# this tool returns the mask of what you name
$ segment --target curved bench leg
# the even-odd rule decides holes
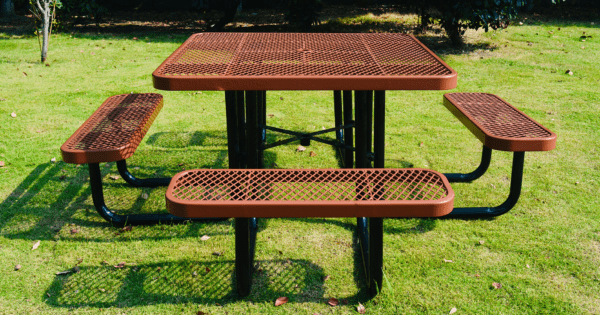
[[[500,205],[496,207],[470,207],[454,208],[451,213],[442,218],[478,218],[493,217],[501,215],[512,209],[517,202],[520,196],[522,184],[524,157],[524,152],[514,152],[511,177],[510,192],[508,198]]]
[[[490,164],[491,159],[492,149],[484,145],[483,146],[482,157],[480,165],[473,172],[464,174],[465,173],[450,173],[444,174],[449,182],[470,182],[479,178],[484,175],[488,168]]]
[[[91,163],[88,164],[90,176],[90,184],[92,192],[93,203],[98,213],[107,221],[116,226],[135,225],[149,225],[161,223],[182,223],[186,221],[219,221],[226,220],[226,218],[183,218],[171,215],[172,214],[145,214],[123,215],[116,214],[107,208],[104,199],[102,185],[102,177],[99,165],[99,163]]]
[[[251,287],[253,271],[253,265],[255,250],[257,223],[257,218],[235,218],[235,265],[236,285],[238,294],[241,298],[249,295]]]
[[[168,186],[170,182],[171,178],[153,178],[143,179],[137,178],[130,173],[127,168],[126,160],[121,160],[116,162],[118,171],[121,176],[126,182],[132,186],[137,187],[151,187],[151,188],[163,186]]]

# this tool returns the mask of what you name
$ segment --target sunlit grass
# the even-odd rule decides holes
[[[366,302],[365,281],[354,235],[356,219],[270,219],[261,221],[257,249],[257,272],[251,297],[238,300],[233,282],[234,232],[231,220],[217,223],[135,227],[128,232],[110,226],[94,212],[86,167],[62,163],[59,147],[108,96],[124,93],[159,92],[165,96],[165,105],[134,156],[128,160],[132,172],[139,177],[171,176],[186,168],[228,168],[223,91],[181,92],[156,91],[152,86],[151,72],[189,36],[147,35],[147,39],[133,40],[133,36],[60,35],[52,37],[48,66],[40,64],[36,37],[0,39],[0,158],[6,165],[0,169],[0,313],[78,314],[104,312],[110,314],[187,313],[234,314],[253,313],[276,314],[354,314],[360,301],[370,314],[446,314],[455,306],[460,314],[595,314],[600,308],[598,297],[600,249],[599,158],[598,113],[600,109],[598,90],[600,31],[589,23],[545,23],[527,20],[524,25],[490,33],[467,32],[468,46],[458,51],[441,45],[435,33],[421,38],[460,74],[457,92],[494,92],[559,135],[555,151],[526,153],[523,191],[519,203],[510,213],[493,220],[388,219],[384,226],[384,287],[379,298]],[[443,91],[391,91],[386,94],[386,167],[422,167],[444,172],[469,172],[479,163],[481,144],[442,106]],[[274,91],[267,94],[269,126],[310,132],[333,126],[333,94],[329,91],[300,92]],[[508,194],[512,154],[494,151],[489,173],[475,183],[454,185],[457,206],[487,206],[500,204]],[[122,179],[109,179],[118,172],[115,163],[101,164],[107,205],[119,213],[164,213],[164,188],[131,188]],[[297,143],[275,148],[265,153],[267,168],[338,168],[339,162],[332,147],[314,142],[303,152],[296,152]],[[331,297],[349,301],[334,308],[324,303]],[[290,302],[277,308],[272,305],[278,296],[289,296]],[[55,274],[78,266],[79,272],[66,275]],[[279,134],[269,133],[269,142],[285,138]],[[36,240],[42,241],[38,250],[30,250]],[[493,289],[492,282],[502,283],[502,289]],[[23,265],[21,271],[13,271],[15,264]],[[584,31],[592,39],[580,40]],[[125,261],[125,268],[113,267]]]

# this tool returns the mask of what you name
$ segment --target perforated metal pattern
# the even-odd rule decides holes
[[[174,177],[167,191],[167,198],[170,203],[177,204],[193,205],[201,207],[209,204],[248,205],[255,203],[265,207],[272,205],[277,207],[296,206],[304,202],[304,207],[324,207],[324,216],[340,216],[333,213],[325,214],[332,209],[327,205],[356,205],[356,202],[377,201],[386,205],[392,205],[396,202],[431,202],[435,203],[447,199],[452,193],[449,185],[442,175],[433,171],[422,169],[308,169],[306,170],[192,170],[183,172]]]
[[[482,131],[488,139],[482,140],[484,143],[499,146],[505,148],[496,148],[500,150],[517,151],[537,151],[536,146],[539,148],[543,146],[547,147],[551,144],[553,149],[556,135],[518,110],[496,95],[483,93],[449,93],[444,96],[452,104],[446,104],[457,108],[460,112],[459,118],[466,118],[474,123],[476,127]],[[512,147],[512,149],[507,149],[507,147]]]
[[[385,78],[388,85],[393,81],[388,80],[395,78],[398,89],[404,89],[407,80],[425,77],[431,81],[417,83],[425,85],[429,83],[431,87],[422,87],[435,89],[435,84],[432,80],[443,79],[448,86],[456,83],[455,72],[412,36],[404,34],[334,34],[320,33],[316,34],[298,33],[204,33],[193,35],[154,72],[155,87],[167,89],[205,89],[222,89],[235,90],[238,85],[251,84],[244,80],[255,79],[260,81],[252,81],[253,86],[261,85],[263,90],[276,89],[268,79],[310,78],[331,79],[346,79],[347,83],[358,83],[357,78]],[[317,82],[307,83],[301,79],[286,84],[302,85],[302,89],[330,89],[326,86],[332,84],[332,80],[321,80]],[[316,84],[326,84],[317,88]],[[300,89],[292,85],[290,89]]]
[[[163,105],[163,95],[152,93],[144,94],[126,94],[113,96],[107,99],[77,131],[61,147],[64,162],[81,164],[86,163],[111,162],[128,158],[132,155],[148,130]]]

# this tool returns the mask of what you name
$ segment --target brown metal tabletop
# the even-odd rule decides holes
[[[185,42],[153,72],[154,87],[163,90],[350,90],[444,90],[456,88],[458,74],[414,37],[406,34],[319,33],[200,33],[193,35]]]

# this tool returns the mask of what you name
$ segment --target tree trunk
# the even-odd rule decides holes
[[[14,6],[13,0],[1,0],[0,7],[0,17],[7,17],[15,15]]]
[[[49,2],[45,1],[44,2],[44,12],[42,12],[43,34],[42,48],[41,55],[41,59],[42,63],[46,61],[47,57],[48,48],[49,40],[49,30],[51,21],[51,15],[52,13],[49,6]]]

